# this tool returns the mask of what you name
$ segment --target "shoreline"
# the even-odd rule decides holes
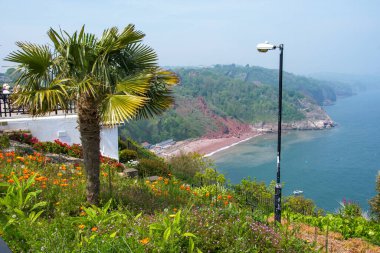
[[[170,158],[170,157],[179,155],[181,153],[189,153],[196,152],[206,157],[210,157],[216,153],[227,149],[256,137],[257,137],[262,135],[266,133],[254,130],[244,133],[239,136],[234,136],[215,138],[203,138],[188,140],[180,141],[173,145],[163,150],[158,155],[165,158]]]
[[[204,157],[209,157],[219,152],[230,148],[234,146],[247,141],[253,138],[263,135],[264,134],[257,134],[259,135],[252,136],[240,141],[236,142],[232,144],[218,149],[214,151],[204,155]]]

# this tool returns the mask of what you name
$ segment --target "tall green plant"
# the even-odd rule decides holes
[[[44,201],[38,201],[38,195],[43,191],[39,190],[33,191],[29,191],[30,188],[35,181],[36,175],[32,176],[26,181],[21,181],[14,175],[12,175],[13,183],[1,183],[0,186],[7,187],[7,190],[4,197],[0,198],[0,210],[5,214],[0,220],[4,225],[3,229],[5,230],[7,227],[22,220],[26,220],[30,224],[34,223],[40,216],[44,211],[44,210],[37,211],[37,210],[46,206],[48,202]]]

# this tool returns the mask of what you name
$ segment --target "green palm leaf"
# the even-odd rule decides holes
[[[126,94],[124,95],[109,95],[103,100],[101,112],[101,116],[103,124],[108,125],[113,125],[120,124],[127,120],[134,118],[138,109],[144,105],[148,99],[144,97]]]

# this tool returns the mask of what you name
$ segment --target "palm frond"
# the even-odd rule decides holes
[[[32,77],[37,78],[46,77],[49,73],[49,67],[51,66],[53,57],[51,51],[47,45],[38,45],[30,43],[24,42],[17,42],[16,44],[20,49],[9,54],[4,60],[14,62],[20,64],[23,69],[25,70],[23,74],[24,78]]]
[[[158,69],[156,72],[156,79],[158,83],[164,83],[165,85],[172,86],[176,85],[180,83],[180,79],[174,72],[162,69]]]
[[[22,88],[21,91],[15,94],[10,98],[14,100],[13,104],[26,107],[32,115],[36,116],[43,115],[56,109],[59,107],[64,110],[67,109],[69,99],[69,95],[66,90],[67,90],[65,83],[69,80],[65,79],[56,79],[51,83],[49,87],[43,87],[37,90],[32,88],[28,86]]]
[[[113,125],[120,124],[135,117],[138,110],[140,108],[146,103],[148,99],[146,97],[130,95],[129,94],[121,95],[110,94],[102,101],[101,110],[101,116],[103,124],[108,125]]]
[[[128,77],[124,80],[116,84],[115,93],[120,94],[118,93],[128,94],[143,95],[147,93],[147,91],[150,87],[152,80],[155,76],[150,73],[138,73],[140,74],[133,75]]]

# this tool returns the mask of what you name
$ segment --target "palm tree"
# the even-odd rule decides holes
[[[170,86],[176,85],[179,81],[178,77],[172,72],[161,69],[157,66],[157,56],[153,49],[141,43],[144,36],[142,32],[135,30],[134,25],[129,25],[120,32],[116,27],[105,30],[99,40],[94,34],[84,33],[84,25],[79,32],[75,32],[71,35],[64,31],[57,32],[51,28],[47,33],[52,43],[52,46],[20,42],[16,43],[19,48],[4,59],[19,64],[18,69],[21,75],[17,81],[22,87],[20,92],[15,95],[15,104],[19,106],[26,106],[34,117],[43,115],[53,110],[59,106],[63,109],[67,109],[69,101],[74,101],[77,106],[78,122],[82,145],[87,181],[86,191],[88,203],[98,204],[100,187],[99,173],[100,163],[100,131],[102,126],[113,126],[132,119],[150,117],[161,113],[171,106],[173,101]]]

